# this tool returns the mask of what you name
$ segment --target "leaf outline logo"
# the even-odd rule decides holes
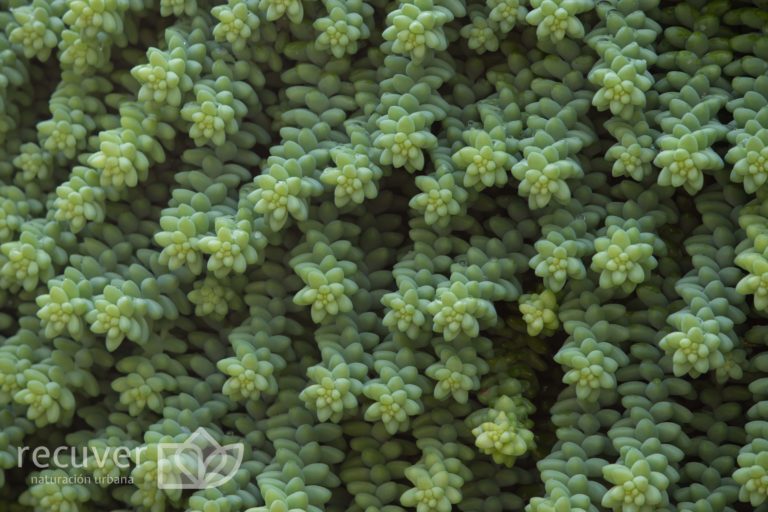
[[[169,490],[180,490],[189,489],[198,490],[215,488],[224,484],[233,478],[241,466],[244,454],[244,443],[237,443],[221,446],[204,427],[199,427],[182,443],[157,443],[158,462],[157,481],[158,489]]]

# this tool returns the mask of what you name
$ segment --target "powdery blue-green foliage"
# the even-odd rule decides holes
[[[768,3],[764,0],[471,0],[0,0],[0,510],[14,512],[447,512],[768,511],[768,185]],[[199,459],[169,456],[161,443],[183,443],[200,427],[221,445],[242,444],[243,460],[221,452],[207,466],[234,477],[210,489],[161,488],[160,481],[179,481],[181,459],[192,473],[204,470]],[[47,468],[33,465],[31,450],[66,448]],[[108,455],[124,449],[127,465]]]

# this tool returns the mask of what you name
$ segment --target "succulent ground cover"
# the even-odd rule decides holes
[[[566,0],[0,0],[0,457],[0,510],[12,512],[399,512],[768,511],[768,175],[768,1]],[[200,429],[222,446],[239,446],[242,459],[226,451],[213,461],[165,453],[166,445],[184,443]],[[210,479],[193,489],[162,485],[181,481],[183,469]]]

